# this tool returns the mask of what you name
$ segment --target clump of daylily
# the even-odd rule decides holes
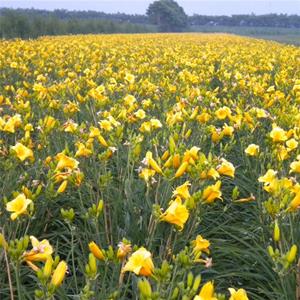
[[[216,232],[210,229],[212,215],[222,214],[221,222],[234,211],[257,215],[243,230],[254,227],[253,220],[259,219],[264,230],[252,233],[254,240],[267,241],[268,251],[278,277],[278,284],[268,286],[259,285],[262,290],[257,292],[255,276],[250,284],[244,276],[240,281],[249,283],[253,297],[270,294],[278,293],[284,289],[297,290],[282,277],[291,278],[298,256],[298,236],[294,232],[300,205],[300,146],[300,79],[295,77],[299,63],[299,48],[223,35],[214,36],[182,35],[95,36],[46,37],[35,41],[0,41],[1,70],[0,76],[0,161],[3,200],[0,204],[0,260],[4,267],[0,281],[6,294],[11,293],[11,299],[26,289],[26,297],[41,299],[79,297],[83,300],[98,298],[115,300],[120,298],[204,300],[248,300],[246,289],[236,286],[221,290],[212,270],[208,279],[204,268],[216,268],[231,232],[224,233],[224,246],[214,258],[214,240]],[[72,265],[68,284],[55,296],[68,271],[66,262],[55,255],[58,251]],[[239,219],[231,218],[231,226],[243,226]],[[221,287],[229,274],[220,273]],[[31,235],[17,239],[24,231]],[[134,244],[120,237],[126,236],[138,245]],[[21,274],[28,277],[18,281]],[[34,278],[29,286],[27,278]],[[34,293],[33,283],[37,285]]]
[[[45,239],[40,242],[35,236],[25,236],[19,239],[11,240],[7,242],[1,233],[0,238],[1,242],[0,247],[4,247],[13,263],[16,273],[16,277],[20,276],[19,271],[20,266],[24,263],[34,271],[39,281],[40,289],[35,290],[35,296],[40,299],[51,299],[64,280],[67,270],[67,264],[57,256],[53,259],[52,255],[54,251],[48,240]],[[28,251],[29,241],[31,242],[32,248]]]
[[[195,240],[192,241],[191,244],[194,257],[195,261],[196,262],[205,263],[206,267],[210,267],[211,265],[211,259],[206,257],[205,258],[201,257],[204,252],[207,255],[211,254],[210,253],[209,246],[210,248],[210,241],[206,239],[205,239],[200,235],[198,235]]]
[[[154,183],[155,181],[154,177],[156,173],[162,175],[163,173],[162,169],[155,159],[154,160],[153,155],[151,151],[148,151],[146,154],[145,158],[143,159],[142,164],[143,166],[139,168],[139,177],[143,179],[148,185],[151,179]]]
[[[84,218],[88,220],[93,220],[96,224],[100,215],[102,214],[104,205],[104,202],[101,198],[96,205],[95,203],[90,207],[88,208],[86,214],[85,213]]]
[[[52,256],[48,256],[43,268],[42,268],[37,271],[37,276],[40,282],[41,288],[35,290],[35,295],[37,299],[49,299],[53,298],[56,291],[62,284],[68,271],[68,267],[66,262],[64,260],[60,260],[57,255],[53,261]]]
[[[274,169],[269,169],[263,176],[259,177],[258,181],[262,183],[264,189],[270,196],[268,200],[264,204],[267,211],[271,216],[275,216],[277,214],[281,211],[289,212],[293,212],[297,210],[300,206],[300,201],[299,192],[300,190],[299,183],[291,178],[284,177],[279,179],[277,175],[278,172],[273,170]]]
[[[79,166],[79,161],[72,157],[67,155],[63,152],[59,152],[54,158],[50,157],[46,158],[45,162],[50,168],[48,176],[52,184],[50,188],[54,189],[54,184],[60,184],[56,190],[56,194],[64,193],[67,188],[69,184],[79,187],[83,179],[84,175],[80,170],[78,166]]]
[[[283,275],[288,273],[292,267],[292,266],[296,259],[298,251],[298,245],[294,244],[286,251],[284,251],[281,247],[277,247],[276,245],[275,249],[273,246],[269,245],[267,250],[268,250],[269,255],[274,263],[276,272]]]
[[[12,116],[6,116],[6,118],[0,117],[0,131],[11,133],[13,134],[14,133],[21,127],[22,123],[22,118],[20,114],[16,114]]]

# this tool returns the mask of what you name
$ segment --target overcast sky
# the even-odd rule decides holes
[[[300,14],[300,0],[229,0],[178,0],[177,2],[184,8],[187,14],[191,15],[195,13],[199,14],[214,15],[246,14],[253,13],[257,14],[274,13]],[[35,7],[34,8],[54,10],[58,8],[72,10],[93,10],[102,11],[110,13],[121,12],[133,14],[144,14],[149,4],[154,1],[148,0],[84,0],[32,0],[0,0],[0,7],[25,8]]]

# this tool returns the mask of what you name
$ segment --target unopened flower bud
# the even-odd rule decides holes
[[[275,222],[273,234],[273,239],[276,243],[277,242],[280,240],[280,230],[277,220]]]
[[[151,297],[152,291],[150,283],[149,284],[148,280],[144,279],[143,280],[139,280],[138,285],[141,295],[145,297],[146,298]]]
[[[294,244],[291,248],[289,252],[287,254],[286,258],[289,263],[291,263],[295,260],[297,253],[297,245]]]

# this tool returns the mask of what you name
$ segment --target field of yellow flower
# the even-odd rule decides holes
[[[0,40],[0,184],[1,190],[0,213],[0,299],[53,299],[232,300],[292,300],[300,296],[298,266],[300,187],[300,48],[259,40],[228,35],[168,34],[148,35],[101,35],[45,37],[34,40]]]

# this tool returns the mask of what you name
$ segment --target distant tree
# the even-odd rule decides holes
[[[159,0],[150,4],[147,10],[147,14],[151,23],[159,26],[160,31],[164,31],[168,32],[173,31],[183,31],[186,27],[188,22],[188,18],[183,9],[183,8],[178,5],[178,3],[173,0]]]

